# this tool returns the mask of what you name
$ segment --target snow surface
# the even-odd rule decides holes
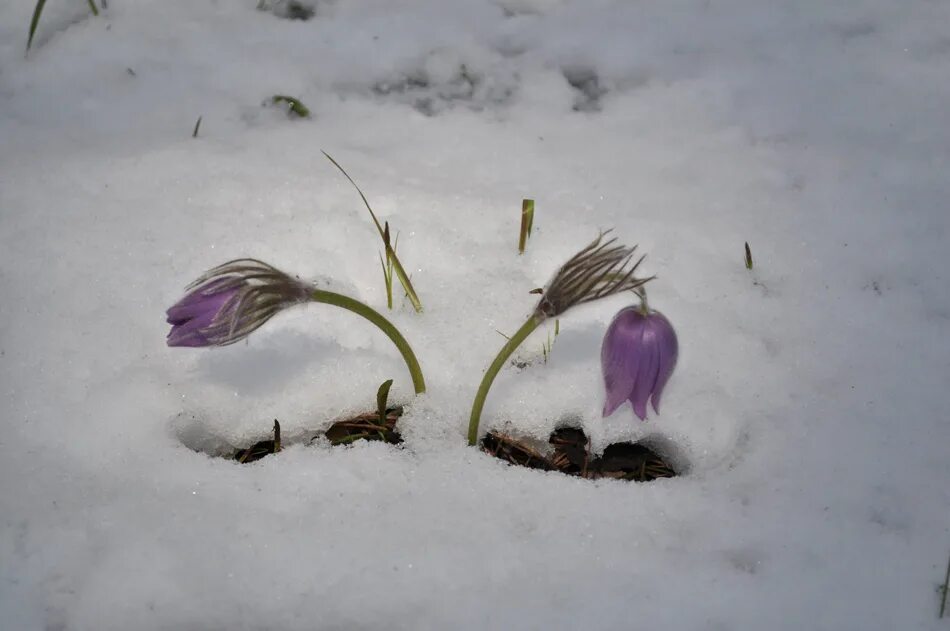
[[[50,0],[28,57],[23,56],[33,0],[0,3],[0,627],[13,630],[208,629],[949,629],[936,615],[950,544],[950,300],[947,245],[950,151],[950,4],[931,0],[840,2],[529,0],[321,0],[311,21],[289,21],[279,2],[257,11],[254,0],[112,0],[97,19],[82,0]],[[658,415],[636,422],[628,405],[602,421],[599,338],[624,297],[579,309],[566,316],[550,362],[501,372],[486,405],[483,429],[507,426],[543,439],[553,427],[581,421],[597,447],[651,436],[687,471],[679,478],[644,484],[581,480],[509,467],[464,444],[468,412],[482,370],[535,304],[528,290],[543,284],[562,261],[608,226],[647,253],[651,302],[677,326],[682,354]],[[281,315],[240,345],[214,350],[165,348],[164,311],[202,271],[233,257],[255,256],[303,277],[329,276],[378,309],[385,306],[375,229],[354,190],[319,152],[337,157],[399,234],[399,251],[426,307],[419,316],[403,301],[391,315],[419,354],[430,392],[415,399],[400,356],[385,337],[348,312],[314,304]],[[304,440],[346,414],[373,408],[376,385],[391,377],[394,399],[408,404],[404,446],[307,447]],[[248,467],[209,455],[265,437],[276,416],[290,447]],[[536,230],[523,257],[515,253],[521,198],[537,199]],[[276,93],[295,95],[311,108],[313,118],[299,121],[261,103]],[[535,359],[550,326],[528,341],[520,355]],[[750,242],[756,268],[743,268],[743,241]]]

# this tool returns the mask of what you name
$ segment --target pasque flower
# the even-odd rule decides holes
[[[543,291],[540,299],[530,317],[502,348],[484,375],[474,399],[469,423],[468,438],[470,446],[476,444],[481,413],[491,385],[504,363],[523,341],[546,319],[560,316],[574,307],[639,288],[653,278],[639,278],[635,274],[644,257],[634,260],[636,246],[628,247],[617,243],[616,238],[602,239],[606,233],[601,233],[596,239],[577,253],[561,266]]]
[[[643,306],[623,308],[613,319],[606,332],[601,349],[601,362],[606,391],[606,400],[603,410],[603,416],[610,416],[626,399],[631,402],[634,412],[642,421],[646,419],[648,401],[652,401],[653,408],[658,413],[661,394],[674,369],[678,354],[678,344],[675,332],[669,321],[661,313],[649,310],[644,299]]]
[[[168,346],[200,347],[229,345],[245,338],[284,308],[307,301],[314,288],[261,261],[254,259],[237,259],[210,270],[189,286],[190,292],[166,311],[167,322],[173,325],[167,339]]]
[[[400,351],[410,373],[416,393],[425,392],[425,383],[419,363],[406,340],[386,318],[367,305],[341,294],[320,289],[311,284],[299,280],[261,261],[254,259],[236,259],[209,270],[188,287],[188,293],[166,312],[167,322],[173,326],[167,338],[168,346],[203,347],[229,345],[244,339],[282,310],[301,303],[312,302],[334,305],[348,310],[370,321],[389,337]]]

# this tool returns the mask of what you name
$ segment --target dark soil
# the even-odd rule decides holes
[[[395,425],[403,412],[403,406],[397,406],[386,409],[386,418],[380,421],[379,412],[369,412],[334,423],[324,434],[332,445],[348,444],[357,440],[383,441],[393,445],[402,443],[401,435],[395,430]],[[315,435],[314,439],[320,437]]]
[[[558,471],[565,474],[589,479],[610,478],[642,482],[663,478],[675,477],[678,473],[665,459],[648,446],[641,443],[616,443],[608,446],[600,457],[591,457],[589,440],[580,428],[560,428],[551,434],[547,445],[535,440],[520,438],[499,432],[489,432],[481,442],[484,451],[511,464],[546,471]]]
[[[547,443],[494,431],[488,432],[480,444],[484,451],[511,464],[544,471],[557,471],[567,475],[589,479],[610,478],[642,482],[678,476],[676,469],[662,456],[645,444],[625,442],[609,445],[600,457],[591,457],[590,442],[583,430],[576,428],[559,428],[551,434]],[[336,422],[325,433],[312,437],[311,442],[325,436],[333,446],[344,445],[360,440],[381,441],[391,444],[402,444],[402,438],[394,427],[404,411],[402,406],[387,408],[385,419],[380,420],[378,412],[369,412]],[[250,447],[236,451],[232,457],[240,463],[250,463],[281,451],[280,423],[275,419],[273,429],[274,439],[259,441]]]
[[[250,447],[236,451],[233,458],[241,463],[249,463],[259,460],[268,455],[278,453],[281,449],[280,426],[279,422],[275,418],[273,428],[274,439],[259,441]]]
[[[395,424],[404,411],[402,405],[386,409],[386,418],[380,423],[379,412],[369,412],[336,422],[324,434],[315,436],[310,441],[316,440],[325,435],[332,445],[343,445],[359,440],[382,441],[392,444],[402,444],[402,438],[395,428]],[[250,463],[281,451],[280,423],[275,419],[273,428],[274,438],[270,440],[262,440],[247,448],[237,450],[233,455],[233,459],[241,463]]]

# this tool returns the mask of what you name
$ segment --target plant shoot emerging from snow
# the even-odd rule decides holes
[[[395,245],[390,243],[389,237],[388,222],[385,229],[372,209],[365,195],[356,183],[337,161],[324,151],[325,156],[347,179],[356,189],[369,213],[376,227],[383,242],[385,252],[384,277],[386,281],[387,301],[391,310],[392,306],[392,273],[394,272],[402,285],[409,300],[417,313],[422,311],[422,304],[412,284],[409,276],[405,270],[396,254]]]

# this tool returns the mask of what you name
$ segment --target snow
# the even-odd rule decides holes
[[[313,20],[289,21],[279,1],[255,11],[255,1],[114,0],[94,19],[83,0],[49,1],[28,57],[24,53],[31,0],[0,4],[0,614],[9,629],[616,629],[947,629],[936,613],[950,542],[950,428],[946,416],[950,362],[948,263],[950,5],[928,0],[847,3],[716,0],[319,1]],[[464,445],[468,413],[482,371],[535,305],[529,290],[544,284],[561,262],[608,227],[647,254],[651,301],[677,328],[682,356],[657,414],[641,424],[627,405],[601,420],[600,337],[625,298],[611,299],[567,314],[549,362],[502,371],[488,399],[481,429],[510,426],[540,439],[560,425],[581,422],[598,450],[615,441],[649,438],[667,447],[686,475],[645,484],[585,480],[514,468]],[[379,310],[385,307],[376,232],[356,193],[319,151],[331,153],[363,188],[378,214],[399,232],[399,251],[426,308],[420,316],[403,300],[389,315],[417,351],[429,390],[417,398],[397,351],[383,335],[346,311],[313,304],[280,315],[242,344],[213,350],[165,348],[164,311],[203,270],[237,256],[254,256],[304,278],[327,277]],[[393,377],[393,399],[407,404],[403,448],[368,443],[340,449],[305,441],[341,416],[374,408],[376,386]],[[264,438],[278,417],[289,448],[246,467],[211,455]],[[523,257],[515,249],[523,197],[537,199],[535,230]],[[299,97],[312,118],[296,121],[264,102],[277,93]],[[524,344],[519,356],[536,360],[549,325]],[[755,268],[743,267],[744,241],[751,245]]]

